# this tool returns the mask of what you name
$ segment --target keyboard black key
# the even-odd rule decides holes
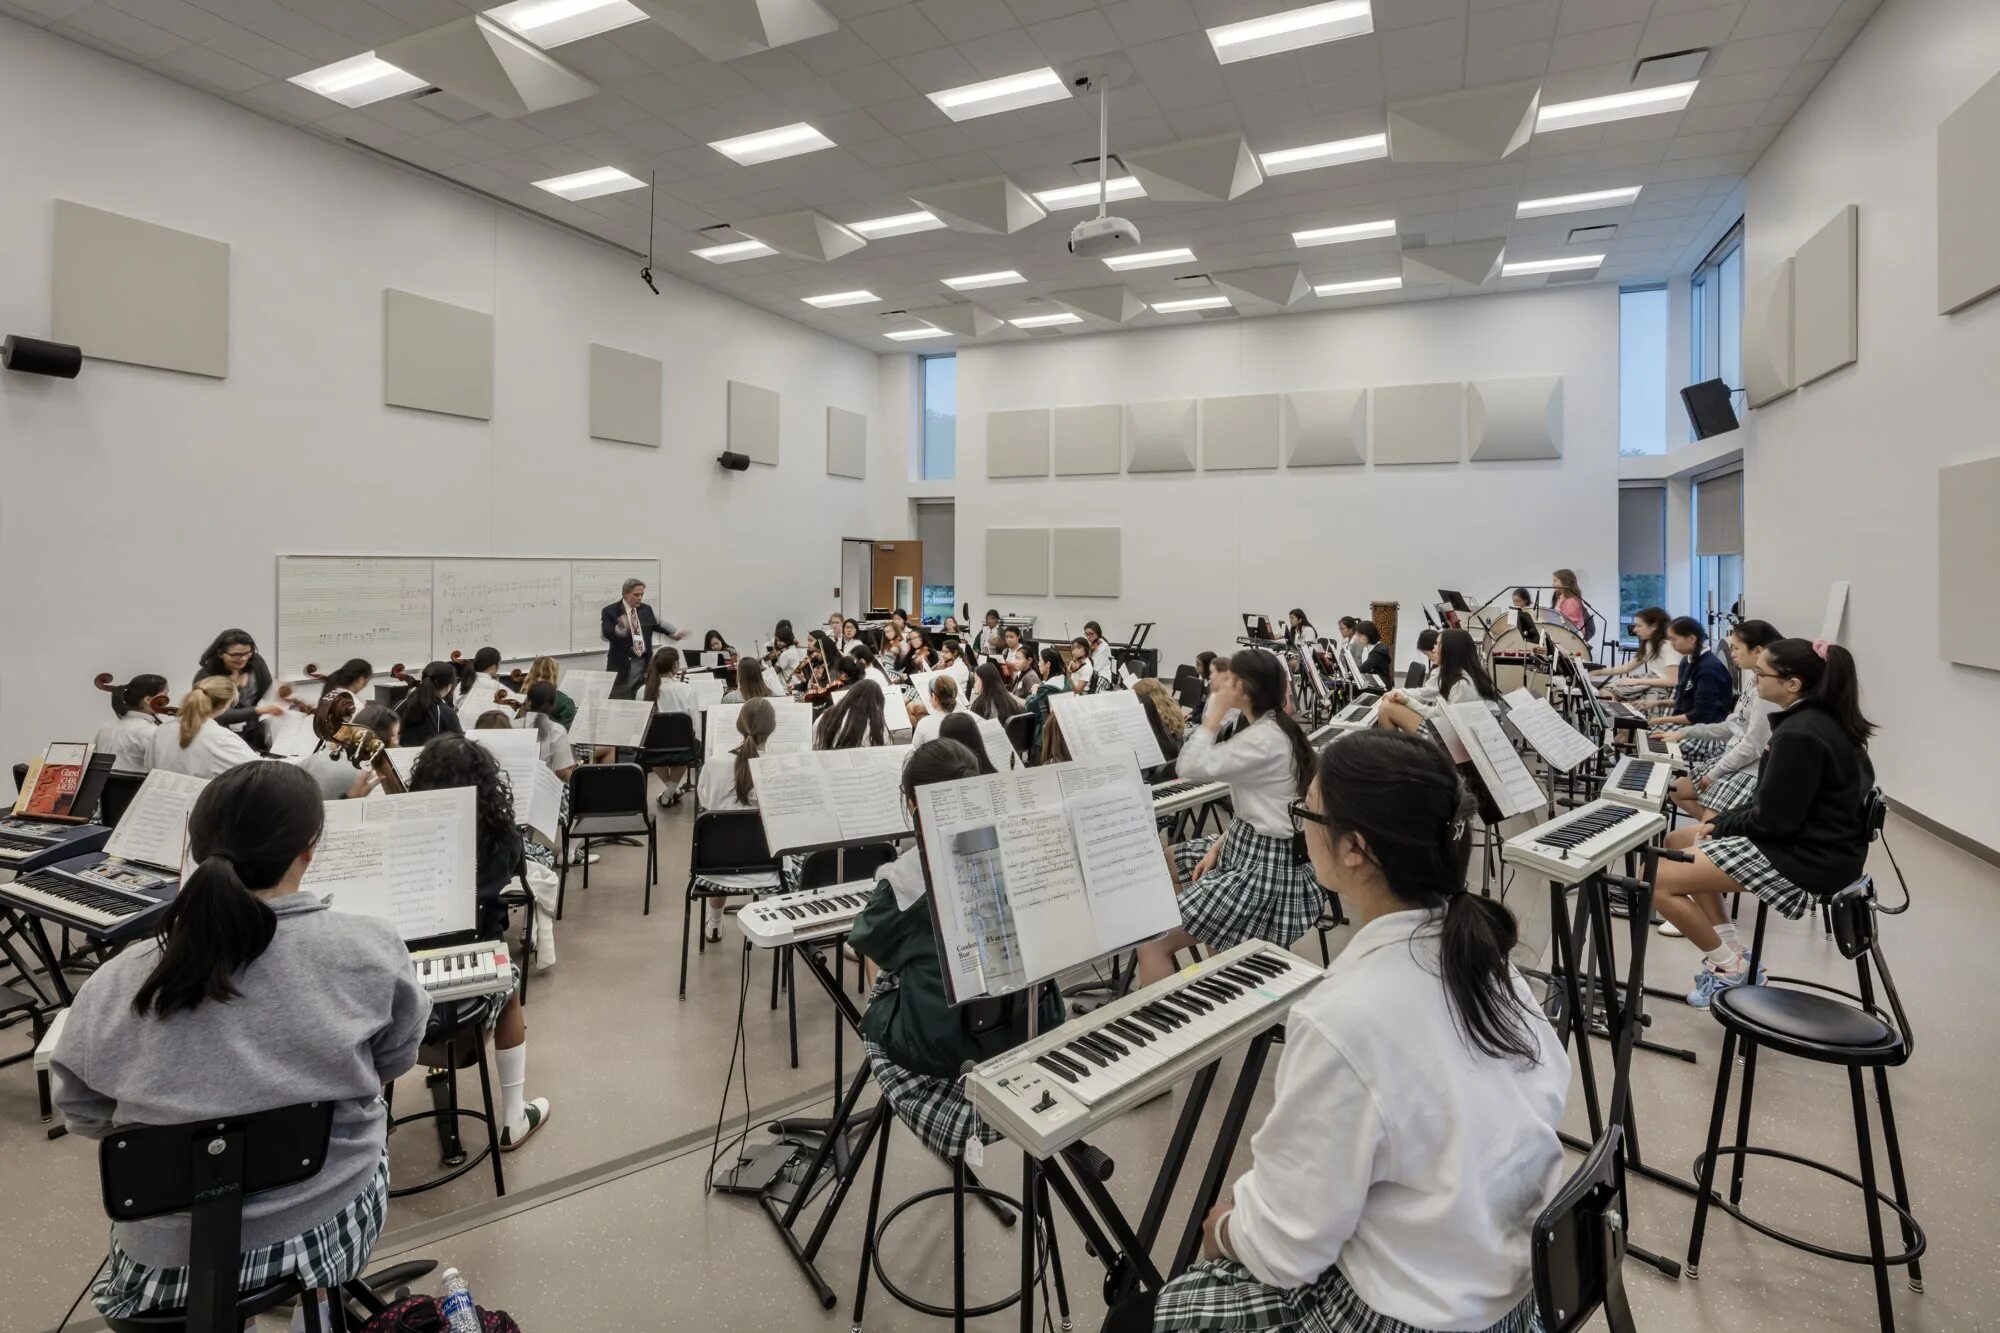
[[[1068,1082],[1073,1084],[1077,1082],[1077,1078],[1066,1070],[1058,1063],[1046,1056],[1037,1057],[1036,1062]]]

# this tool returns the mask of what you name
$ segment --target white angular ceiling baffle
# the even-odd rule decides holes
[[[814,0],[631,0],[638,7],[674,35],[712,61],[728,61],[837,32],[839,20]]]
[[[784,254],[798,258],[822,262],[839,258],[865,246],[868,242],[857,233],[813,210],[808,209],[735,223],[735,230]]]
[[[1499,163],[1522,147],[1533,134],[1541,98],[1542,80],[1531,79],[1484,87],[1445,92],[1390,102],[1386,110],[1390,160],[1400,163]]]
[[[1267,310],[1289,308],[1313,293],[1313,284],[1296,264],[1274,266],[1211,274],[1211,280],[1216,287],[1232,298],[1237,307]]]
[[[953,301],[940,306],[927,307],[917,312],[918,316],[939,328],[967,337],[982,337],[1003,327],[1005,323],[1001,318],[975,303],[967,301]]]
[[[1507,242],[1503,237],[1440,245],[1402,249],[1403,282],[1405,287],[1442,284],[1461,289],[1481,287],[1498,275]]]
[[[1147,304],[1121,283],[1084,288],[1063,290],[1050,293],[1050,299],[1082,315],[1116,324],[1125,324],[1148,309]]]
[[[953,230],[986,234],[1011,234],[1043,219],[1048,213],[1030,194],[1005,176],[994,176],[962,182],[936,185],[909,191],[908,199],[943,220]]]
[[[495,117],[509,119],[591,98],[599,92],[599,86],[561,64],[514,33],[475,14],[377,47],[376,57],[426,81]]]
[[[1129,169],[1140,182],[1149,198],[1166,202],[1228,202],[1262,185],[1264,176],[1255,153],[1243,135],[1234,133],[1202,138],[1121,154]]]

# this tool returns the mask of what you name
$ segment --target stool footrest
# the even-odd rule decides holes
[[[428,1191],[453,1182],[478,1166],[498,1150],[498,1143],[490,1140],[477,1151],[468,1154],[463,1161],[443,1174],[413,1185],[391,1188],[388,1192],[390,1199],[402,1198]],[[399,1126],[420,1121],[446,1118],[469,1119],[483,1126],[488,1122],[482,1111],[470,1108],[435,1108],[392,1118],[389,1124]]]
[[[1742,1207],[1729,1201],[1721,1192],[1711,1189],[1708,1202],[1739,1222],[1776,1241],[1825,1259],[1871,1267],[1876,1262],[1871,1254],[1834,1249],[1797,1237],[1749,1215]],[[1740,1148],[1727,1144],[1719,1146],[1715,1155],[1718,1159],[1734,1156],[1759,1156],[1790,1162],[1838,1179],[1862,1191],[1867,1187],[1856,1175],[1801,1155],[1777,1149],[1748,1145]],[[1925,1253],[1928,1239],[1920,1223],[1891,1196],[1877,1189],[1874,1197],[1907,1225],[1915,1240],[1905,1251],[1886,1255],[1883,1262],[1891,1266],[1913,1263]],[[1691,1177],[1699,1182],[1708,1153],[1697,1154],[1691,1166]],[[1693,1265],[1685,1271],[1690,1278],[1699,1276]]]
[[[961,1312],[921,1300],[899,1288],[883,1269],[881,1239],[900,1215],[916,1204],[935,1198],[950,1197],[955,1189],[947,1185],[921,1191],[906,1198],[883,1217],[872,1239],[872,1268],[878,1282],[893,1298],[906,1307],[935,1318],[954,1319]],[[992,1302],[967,1308],[962,1312],[966,1319],[982,1318],[1014,1307],[1023,1297],[1022,1291],[1015,1291]],[[963,1190],[967,1198],[980,1197],[1012,1209],[1026,1217],[1019,1201],[999,1190],[988,1186],[967,1184]],[[1039,1248],[1040,1263],[1035,1276],[1038,1283],[1047,1267],[1050,1250],[1045,1241]],[[1030,1223],[1040,1229],[1040,1218],[1029,1217]]]

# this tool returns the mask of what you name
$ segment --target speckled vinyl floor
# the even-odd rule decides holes
[[[864,1178],[832,1228],[821,1265],[839,1300],[823,1311],[760,1210],[742,1198],[704,1195],[703,1182],[734,1027],[741,958],[734,937],[692,960],[688,1000],[674,998],[689,812],[676,811],[663,822],[663,866],[652,917],[640,916],[637,852],[610,848],[586,893],[573,878],[557,969],[531,981],[529,1093],[552,1096],[556,1114],[538,1139],[505,1159],[510,1194],[496,1204],[488,1172],[394,1205],[377,1261],[424,1255],[464,1269],[482,1303],[510,1310],[528,1333],[658,1329],[775,1330],[848,1327],[866,1202]],[[2000,1044],[1991,1036],[2000,989],[1990,958],[2000,931],[2000,873],[1898,821],[1889,834],[1917,896],[1912,911],[1887,921],[1885,944],[1919,1041],[1915,1059],[1891,1076],[1916,1210],[1931,1236],[1922,1295],[1893,1280],[1899,1327],[1931,1331],[2000,1329]],[[24,1064],[0,1072],[0,1330],[49,1330],[90,1273],[103,1244],[90,1144],[43,1138]],[[1672,1281],[1633,1261],[1625,1272],[1640,1329],[1816,1333],[1877,1327],[1868,1271],[1803,1255],[1712,1214],[1699,1281]],[[1721,1034],[1706,1015],[1656,1000],[1650,1038],[1696,1052],[1697,1064],[1642,1051],[1633,1068],[1641,1141],[1649,1164],[1685,1173],[1705,1131]],[[825,1096],[831,1075],[831,1018],[824,994],[800,976],[801,1069],[787,1067],[784,1010],[769,1010],[768,963],[753,959],[746,1019],[750,1101],[760,1112]],[[1855,1149],[1843,1074],[1770,1056],[1760,1063],[1754,1138],[1854,1169]],[[1866,1248],[1857,1196],[1782,1164],[1758,1161],[1749,1168],[1746,1204],[1757,1214],[1842,1248]],[[948,1299],[951,1266],[949,1200],[917,1205],[892,1231],[884,1262],[890,1277],[931,1300]],[[1110,1189],[1136,1217],[1170,1130],[1176,1104],[1162,1100],[1126,1116],[1094,1140],[1119,1163]],[[974,1299],[990,1300],[1018,1280],[1018,1235],[975,1206],[969,1213],[968,1274]],[[1634,1182],[1633,1241],[1677,1259],[1685,1254],[1692,1200],[1652,1183]],[[1773,927],[1773,970],[1851,984],[1852,972],[1809,922]],[[1075,1327],[1093,1330],[1102,1318],[1101,1271],[1065,1218],[1058,1222]],[[949,1176],[901,1130],[891,1140],[883,1209]],[[395,1136],[392,1161],[399,1182],[435,1167],[435,1143],[416,1125]],[[1531,949],[1546,944],[1546,892],[1524,881],[1509,894]],[[940,1327],[871,1287],[865,1327],[882,1331]],[[1696,961],[1690,945],[1654,938],[1652,980],[1677,987]],[[983,1173],[996,1188],[1019,1192],[1020,1156],[1004,1144],[989,1150]],[[420,1078],[398,1086],[402,1110],[424,1099]],[[1169,1241],[1186,1217],[1187,1178],[1166,1229]],[[981,1327],[1018,1327],[1013,1310],[980,1322]],[[1569,1121],[1584,1129],[1582,1097],[1572,1096]],[[1204,1139],[1221,1113],[1218,1093],[1204,1122]],[[1268,1103],[1268,1072],[1251,1123]],[[1892,880],[1879,849],[1874,870]]]

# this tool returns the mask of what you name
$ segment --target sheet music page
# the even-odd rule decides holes
[[[821,763],[827,775],[827,788],[839,822],[840,840],[854,840],[909,832],[908,811],[901,792],[901,769],[907,752],[892,748],[871,747],[862,749],[815,753],[806,757]]]
[[[391,766],[406,787],[411,783],[413,769],[422,747],[403,747],[385,748],[383,752],[390,762]],[[370,795],[386,794],[378,786]]]
[[[1017,757],[1011,742],[1007,738],[1003,724],[993,719],[981,717],[976,714],[967,714],[973,717],[978,726],[988,760],[999,770],[1006,771],[1015,766]]]
[[[188,816],[208,780],[156,769],[149,772],[104,846],[105,854],[124,860],[139,862],[173,873],[183,864]]]
[[[712,706],[719,705],[723,697],[733,687],[733,683],[709,674],[696,674],[688,677],[686,681],[693,691],[699,703],[698,713]]]
[[[1534,698],[1524,686],[1503,696],[1509,707],[1508,720],[1550,765],[1559,771],[1567,773],[1596,754],[1596,748],[1553,709],[1546,699]]]
[[[405,941],[473,929],[475,924],[476,858],[474,839],[475,790],[464,787],[391,795],[377,801],[327,801],[325,831],[300,889],[323,896],[332,909],[391,921]]]
[[[1461,764],[1471,762],[1470,753],[1446,713],[1441,708],[1429,720],[1446,747],[1454,763]]]
[[[1050,703],[1071,756],[1075,759],[1110,757],[1127,752],[1136,753],[1140,767],[1153,767],[1166,762],[1139,697],[1128,690],[1085,697],[1067,693],[1051,696]]]
[[[536,773],[548,770],[541,761],[538,738],[535,732],[520,728],[506,729],[475,729],[466,733],[467,739],[491,751],[507,780],[513,797],[515,821],[517,825],[527,823],[537,783]]]
[[[892,733],[912,731],[914,725],[909,715],[906,698],[901,689],[892,686],[884,690],[884,713],[887,730]]]
[[[553,844],[559,841],[564,783],[545,764],[536,763],[532,789],[528,799],[525,814],[517,807],[517,820]]]
[[[1067,801],[1067,811],[1094,929],[1095,949],[1099,955],[1120,950],[1182,924],[1173,879],[1160,842],[1148,790],[1128,783],[1112,783],[1078,795]]]
[[[813,732],[812,705],[801,702],[774,698],[767,701],[773,705],[776,725],[762,752],[768,754],[800,753],[812,750]],[[740,744],[736,721],[743,704],[715,704],[705,708],[703,714],[706,737],[704,746],[705,762],[712,763],[729,755]]]
[[[650,701],[603,698],[593,698],[578,703],[577,713],[570,731],[573,741],[598,745],[639,748],[655,707]]]
[[[582,669],[566,669],[560,675],[559,689],[580,706],[585,699],[608,698],[617,681],[617,675],[611,671]]]
[[[270,754],[284,759],[297,759],[311,755],[320,743],[314,729],[312,715],[294,710],[288,710],[282,714],[265,719]]]
[[[815,762],[820,755],[806,754],[761,756],[751,761],[761,821],[772,853],[841,841],[841,827],[826,771]]]
[[[1060,809],[1026,812],[1002,817],[995,826],[1005,884],[1005,905],[1012,918],[1014,948],[1019,960],[1010,971],[1001,971],[990,956],[981,957],[990,989],[1016,990],[1031,980],[1053,975],[1071,964],[1077,950],[1095,939],[1091,908],[1066,815]]]
[[[1528,771],[1496,720],[1483,702],[1445,704],[1440,711],[1447,714],[1497,805],[1504,815],[1511,816],[1546,809],[1548,800],[1540,785]]]

